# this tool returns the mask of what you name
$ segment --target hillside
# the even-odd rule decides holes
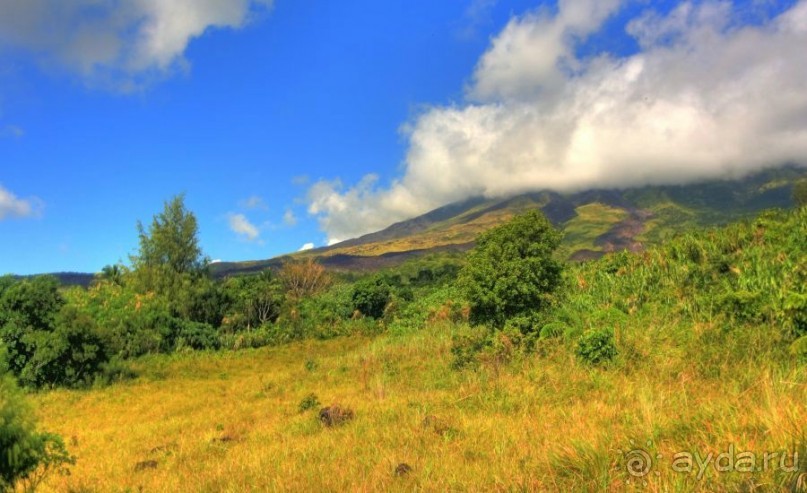
[[[569,194],[542,191],[504,198],[473,198],[445,206],[418,217],[391,225],[383,230],[327,247],[295,254],[291,257],[314,257],[327,267],[338,270],[372,270],[397,265],[411,258],[428,253],[469,250],[479,233],[504,222],[520,212],[540,208],[554,224],[565,231],[562,256],[574,260],[597,258],[608,252],[623,250],[637,251],[666,240],[678,233],[696,227],[719,225],[753,215],[766,208],[786,208],[792,205],[791,193],[793,183],[807,174],[805,170],[793,167],[783,167],[759,173],[737,180],[723,180],[672,186],[651,186],[621,190],[592,190]],[[220,276],[258,271],[279,266],[287,256],[264,261],[220,263],[214,266],[214,272]]]
[[[752,175],[739,180],[723,180],[672,186],[652,186],[619,190],[591,190],[570,194],[542,191],[504,198],[473,198],[444,206],[423,215],[391,225],[385,229],[327,247],[262,260],[217,262],[210,267],[215,278],[279,268],[287,259],[312,257],[331,270],[344,271],[371,271],[399,265],[411,259],[428,254],[464,252],[472,248],[478,234],[504,222],[521,212],[539,207],[555,225],[566,231],[561,254],[564,258],[577,261],[599,258],[605,253],[622,250],[637,251],[659,243],[693,227],[716,226],[754,215],[767,208],[787,208],[792,206],[792,186],[798,179],[807,176],[807,171],[792,165]],[[53,273],[65,285],[88,286],[95,277],[92,273]]]
[[[512,333],[498,332],[492,344],[468,352],[485,332],[444,316],[458,300],[450,285],[420,285],[407,303],[376,321],[358,320],[346,313],[338,332],[322,325],[307,339],[260,349],[147,356],[131,362],[137,378],[94,389],[45,391],[34,395],[44,428],[63,435],[78,460],[68,476],[49,475],[44,491],[680,491],[709,492],[762,491],[800,492],[807,483],[807,310],[807,208],[799,211],[771,212],[722,228],[689,232],[641,254],[625,253],[568,266],[567,287],[529,351]],[[587,333],[612,332],[610,362],[593,365],[579,354]],[[352,409],[352,419],[339,426],[324,426],[318,410],[334,404]],[[754,472],[717,462],[718,455],[754,458]],[[329,314],[341,291],[338,286],[319,300]],[[689,468],[681,468],[680,454],[689,454]],[[768,454],[777,454],[775,462],[763,462]]]

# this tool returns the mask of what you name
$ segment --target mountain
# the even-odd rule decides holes
[[[420,216],[394,224],[382,230],[330,246],[266,260],[216,263],[210,267],[215,277],[257,272],[270,268],[278,268],[288,259],[313,257],[328,268],[344,271],[362,271],[394,266],[414,257],[432,253],[464,252],[472,248],[477,235],[519,213],[539,207],[554,224],[566,232],[560,254],[575,261],[597,258],[609,252],[626,249],[636,251],[670,238],[680,232],[699,227],[717,226],[756,214],[763,209],[792,207],[792,185],[800,179],[807,178],[807,170],[792,165],[760,172],[740,179],[728,179],[669,186],[649,186],[619,190],[590,190],[567,194],[545,191],[539,191],[508,197],[493,198],[475,197],[444,206]],[[56,273],[64,285],[89,285],[94,274],[73,273]]]
[[[792,165],[760,172],[740,179],[715,180],[683,185],[649,186],[619,190],[591,190],[567,194],[545,191],[532,192],[510,197],[490,198],[477,197],[444,206],[420,216],[394,224],[382,230],[330,246],[264,261],[221,263],[214,265],[214,272],[219,275],[253,272],[280,266],[285,259],[313,257],[326,266],[338,270],[370,270],[398,264],[410,258],[428,253],[463,251],[470,249],[479,234],[526,210],[540,208],[554,224],[565,232],[561,255],[572,260],[584,260],[598,257],[609,252],[626,249],[636,252],[651,244],[656,244],[690,228],[722,225],[769,208],[786,208],[792,206],[792,186],[797,180],[807,177],[807,170]]]

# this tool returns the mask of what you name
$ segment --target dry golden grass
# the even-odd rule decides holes
[[[468,491],[734,491],[752,478],[748,474],[707,472],[703,479],[670,470],[671,458],[677,451],[720,453],[732,446],[754,452],[790,450],[807,417],[807,380],[803,369],[740,367],[730,379],[700,379],[675,352],[649,359],[636,370],[627,367],[593,370],[580,365],[568,348],[559,343],[542,347],[542,356],[530,355],[502,367],[484,366],[476,371],[449,371],[452,326],[445,324],[406,336],[385,335],[375,339],[351,338],[250,351],[160,357],[139,361],[140,379],[98,390],[45,392],[36,396],[43,428],[62,434],[78,460],[69,477],[51,476],[43,491],[368,491],[391,490]],[[355,418],[341,426],[326,428],[317,420],[319,407],[301,413],[298,403],[312,392],[317,395],[323,406],[338,403],[355,411]],[[632,447],[631,441],[661,458],[643,484],[626,473],[623,453]],[[399,463],[408,463],[413,471],[400,477],[394,473]],[[767,473],[754,476],[761,483],[772,484],[776,477]]]

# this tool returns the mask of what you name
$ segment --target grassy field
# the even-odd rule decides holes
[[[545,318],[532,348],[507,330],[487,334],[489,343],[461,367],[457,350],[485,329],[472,329],[454,316],[452,286],[418,288],[408,306],[388,311],[378,325],[382,335],[300,341],[270,348],[151,356],[131,361],[138,378],[91,390],[55,390],[33,394],[43,429],[61,434],[78,460],[69,476],[50,475],[43,491],[145,491],[640,491],[662,492],[807,491],[807,210],[771,213],[720,229],[688,233],[642,253],[620,253],[567,268],[563,290]],[[579,353],[587,334],[609,333],[615,356],[608,363],[594,364]],[[319,409],[334,405],[351,409],[353,418],[340,426],[326,427],[320,420]]]
[[[476,371],[449,371],[451,333],[463,328],[437,324],[420,333],[293,344],[279,348],[227,353],[157,357],[139,362],[139,379],[100,390],[48,392],[37,397],[44,428],[63,434],[79,461],[68,477],[52,476],[44,491],[366,491],[391,490],[462,491],[488,490],[627,491],[737,491],[741,484],[779,485],[781,470],[758,473],[718,472],[712,466],[686,474],[672,471],[673,455],[679,452],[710,454],[749,451],[759,455],[804,447],[804,419],[807,414],[807,377],[803,368],[726,363],[725,377],[702,378],[668,336],[673,320],[650,328],[644,334],[621,333],[620,346],[638,345],[665,350],[638,367],[627,363],[603,371],[581,366],[561,342],[544,346],[539,354],[517,358],[507,364],[485,363]],[[339,427],[327,428],[318,421],[318,408],[300,412],[300,401],[313,392],[324,405],[337,403],[355,410],[355,419]],[[627,453],[634,448],[650,453],[654,463],[649,475],[637,479],[627,472]],[[393,473],[399,463],[408,463],[413,471],[401,477]]]

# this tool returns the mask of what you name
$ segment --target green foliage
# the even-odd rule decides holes
[[[137,225],[140,246],[138,254],[130,258],[134,268],[132,282],[139,293],[153,292],[166,300],[172,315],[185,317],[204,322],[194,311],[194,295],[199,282],[208,276],[209,261],[203,254],[198,242],[198,227],[195,215],[186,209],[183,195],[179,195],[166,202],[163,211],[154,217],[152,223],[147,230],[141,222]]]
[[[705,376],[717,376],[733,362],[763,358],[792,358],[797,350],[787,351],[807,329],[807,217],[807,209],[787,211],[769,211],[752,220],[736,223],[720,229],[696,231],[674,238],[663,245],[639,254],[624,253],[609,255],[599,260],[578,265],[568,271],[566,281],[568,288],[563,303],[559,304],[547,315],[548,319],[566,325],[566,339],[574,340],[592,327],[642,327],[643,337],[652,340],[675,337],[677,350],[684,351],[693,365]],[[631,347],[638,357],[652,357],[652,352],[640,343]],[[658,332],[669,324],[676,327]]]
[[[178,326],[176,332],[174,345],[176,350],[186,349],[199,350],[219,349],[220,343],[217,330],[208,324],[184,320],[177,320]]]
[[[560,337],[569,329],[566,325],[561,322],[551,322],[544,325],[541,329],[539,334],[541,339],[547,339]]]
[[[803,179],[796,182],[793,186],[792,196],[793,200],[797,207],[803,207],[807,206],[807,179]]]
[[[460,274],[459,284],[471,306],[471,322],[476,323],[489,323],[496,327],[502,328],[508,319],[520,315],[529,316],[550,306],[553,294],[561,284],[562,264],[553,258],[553,253],[560,244],[561,236],[540,211],[530,211],[513,219],[508,223],[490,230],[480,236],[474,249],[469,255],[467,263]]]
[[[300,413],[319,407],[321,404],[318,398],[315,393],[310,393],[299,402],[298,409]]]
[[[274,323],[280,315],[284,299],[281,283],[273,276],[272,272],[267,270],[259,274],[232,278],[226,280],[223,285],[223,290],[230,303],[230,307],[227,314],[225,328],[230,331],[249,330],[267,323]]]
[[[119,358],[114,358],[101,365],[100,371],[96,376],[94,382],[95,386],[104,386],[128,380],[132,380],[138,376],[137,372],[131,368],[127,362]]]
[[[608,329],[599,329],[586,332],[579,341],[576,354],[584,362],[591,365],[600,365],[611,361],[617,356],[618,352],[614,340],[613,331]]]
[[[25,340],[31,350],[31,355],[20,372],[19,379],[23,385],[36,388],[51,386],[66,386],[70,387],[81,386],[91,383],[103,364],[109,359],[94,320],[71,306],[65,306],[58,315],[55,331],[33,331],[26,335]]]
[[[807,335],[805,335],[793,342],[790,348],[790,352],[792,355],[803,363],[807,363]]]
[[[457,333],[452,337],[451,354],[452,356],[451,367],[456,370],[460,370],[469,367],[475,366],[478,362],[479,353],[491,345],[490,330],[485,328],[476,328],[466,331]]]
[[[54,278],[41,277],[30,280],[24,280],[6,288],[0,296],[0,341],[7,346],[9,368],[20,380],[23,385],[36,388],[48,386],[77,386],[90,383],[108,357],[107,351],[94,319],[74,306],[65,304],[65,300],[59,292],[57,282]]]
[[[392,295],[392,291],[387,281],[380,277],[377,277],[357,282],[353,287],[352,300],[354,309],[364,315],[372,318],[379,319],[384,315],[384,311],[391,299]]]
[[[26,403],[14,380],[3,367],[4,355],[0,351],[0,491],[14,491],[18,485],[32,491],[48,473],[55,470],[62,471],[66,466],[75,462],[74,458],[69,455],[61,438],[57,435],[37,431],[33,419],[33,413]]]

